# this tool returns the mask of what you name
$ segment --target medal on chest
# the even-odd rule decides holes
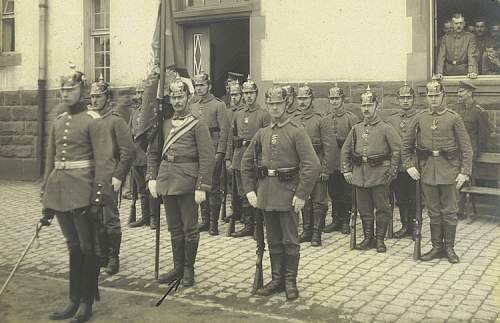
[[[405,128],[406,124],[407,123],[403,120],[402,120],[399,125],[401,129],[402,128]]]
[[[369,132],[368,129],[365,129],[364,132],[361,137],[362,137],[362,139],[366,141],[368,140],[368,136]]]
[[[273,134],[271,137],[271,143],[272,145],[276,145],[278,142],[278,136],[277,134]]]
[[[433,119],[432,123],[430,128],[433,130],[439,129],[438,128],[439,120],[437,119]]]

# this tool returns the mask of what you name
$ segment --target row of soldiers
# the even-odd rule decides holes
[[[288,299],[296,299],[299,295],[296,280],[300,256],[300,242],[310,241],[315,246],[321,245],[321,232],[325,229],[348,231],[350,185],[354,186],[358,210],[362,219],[364,239],[356,249],[376,248],[378,252],[386,252],[384,241],[391,214],[389,201],[390,183],[402,187],[394,189],[401,208],[403,228],[398,235],[409,235],[414,205],[413,190],[421,175],[422,187],[431,222],[432,249],[420,259],[427,260],[444,257],[454,264],[459,260],[453,249],[457,222],[457,189],[469,180],[472,164],[472,149],[463,119],[447,107],[443,86],[436,79],[427,84],[428,110],[417,113],[413,107],[415,93],[406,83],[398,92],[402,110],[385,123],[377,114],[379,104],[376,95],[369,88],[361,96],[363,118],[361,122],[345,108],[343,91],[336,86],[329,91],[332,112],[326,116],[318,115],[313,106],[313,91],[308,85],[298,88],[295,105],[292,87],[273,86],[266,93],[266,109],[257,106],[258,87],[250,78],[241,87],[236,81],[230,84],[231,103],[229,109],[210,93],[211,85],[208,75],[203,73],[194,77],[196,96],[191,98],[188,84],[179,78],[168,84],[166,95],[173,110],[173,117],[160,121],[153,130],[146,154],[145,180],[151,196],[163,200],[171,241],[174,269],[159,278],[160,283],[182,278],[184,287],[195,283],[194,269],[201,231],[206,230],[213,235],[218,234],[218,218],[221,206],[221,174],[226,165],[233,174],[233,182],[240,199],[244,229],[234,233],[236,237],[254,234],[256,219],[264,217],[271,262],[272,280],[256,293],[264,296],[285,291]],[[118,212],[119,191],[137,152],[125,122],[110,107],[111,96],[108,84],[101,80],[92,85],[90,109],[83,102],[83,74],[75,71],[61,81],[61,92],[67,111],[56,118],[50,132],[46,176],[43,183],[43,225],[48,225],[55,214],[67,241],[70,257],[70,301],[67,307],[51,316],[54,320],[73,317],[75,323],[90,319],[93,300],[99,298],[97,283],[102,255],[109,256],[108,271],[112,274],[118,270],[118,255],[121,236]],[[473,109],[483,112],[472,100],[472,84],[462,83],[461,90],[469,93],[462,97],[470,117]],[[324,229],[328,192],[332,198],[338,221]],[[97,238],[110,241],[110,250],[101,250]],[[299,213],[303,215],[304,231],[298,236]],[[198,225],[198,204],[201,208],[202,223]]]

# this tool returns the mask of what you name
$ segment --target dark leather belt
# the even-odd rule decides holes
[[[251,141],[252,140],[248,140],[239,138],[237,139],[235,139],[235,145],[237,148],[246,147],[250,145]]]
[[[177,156],[173,156],[165,155],[163,158],[164,161],[175,163],[189,163],[198,162],[198,158],[196,157]]]
[[[458,61],[454,60],[452,61],[446,60],[446,63],[453,65],[462,65],[467,64],[467,61]]]
[[[212,133],[216,132],[220,132],[220,128],[217,126],[215,127],[209,127],[209,132]]]

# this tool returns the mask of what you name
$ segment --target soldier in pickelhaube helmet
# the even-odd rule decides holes
[[[119,254],[122,234],[118,206],[119,192],[135,158],[136,154],[127,125],[123,117],[117,112],[113,108],[111,104],[111,94],[109,84],[103,80],[102,74],[98,81],[92,84],[90,93],[91,99],[91,103],[90,110],[99,113],[111,135],[112,141],[112,151],[114,166],[114,171],[110,179],[113,190],[112,198],[104,205],[103,212],[103,223],[106,229],[107,240],[109,249],[108,252],[109,262],[105,272],[111,275],[116,274],[119,270]]]
[[[399,206],[401,225],[401,229],[393,234],[394,238],[402,238],[406,236],[412,236],[413,232],[413,225],[416,215],[416,183],[409,175],[400,161],[397,177],[391,184],[392,193],[394,193]],[[414,106],[415,100],[415,91],[405,82],[403,86],[399,88],[397,95],[399,104],[401,109],[389,117],[387,121],[398,133],[401,138],[405,136],[409,130],[410,126],[417,115],[417,111]]]
[[[294,87],[290,85],[285,85],[287,86],[283,86],[287,94],[286,101],[286,109],[285,113],[290,117],[294,118],[298,116],[302,113],[298,110],[298,106],[295,99],[296,98],[296,94],[295,89]]]
[[[205,201],[208,193],[212,190],[212,179],[215,162],[214,157],[214,150],[208,127],[205,122],[192,115],[189,108],[189,92],[187,84],[179,78],[169,84],[168,93],[174,112],[173,118],[164,120],[159,126],[163,127],[165,137],[163,147],[159,146],[161,141],[157,133],[147,152],[147,173],[148,187],[154,198],[161,196],[165,208],[168,229],[170,234],[174,268],[164,275],[160,276],[159,283],[169,283],[175,279],[183,279],[183,286],[192,286],[194,282],[194,268],[200,237],[198,226],[198,205]]]
[[[208,74],[202,72],[194,77],[194,82],[197,98],[194,102],[190,104],[191,113],[196,117],[201,120],[209,127],[210,135],[215,152],[214,156],[215,164],[214,177],[212,181],[213,186],[211,192],[209,192],[207,201],[201,205],[201,212],[202,222],[199,229],[201,231],[209,231],[209,235],[218,235],[218,221],[222,201],[221,186],[221,174],[227,146],[228,119],[225,104],[220,100],[210,93],[211,87],[211,81]]]
[[[245,102],[245,106],[237,111],[234,116],[231,131],[232,134],[230,144],[233,148],[231,166],[235,173],[236,183],[239,194],[242,201],[242,219],[244,226],[242,229],[231,234],[232,237],[254,236],[254,228],[255,214],[259,210],[255,210],[249,203],[244,193],[241,174],[241,161],[243,154],[249,145],[252,138],[259,129],[268,126],[270,121],[270,115],[255,102],[258,94],[258,87],[249,75],[247,81],[243,83],[242,88],[243,95]]]
[[[386,252],[386,247],[384,241],[392,213],[389,198],[389,184],[396,177],[399,164],[401,148],[401,140],[393,127],[381,120],[377,114],[378,104],[376,96],[369,88],[361,95],[362,109],[364,120],[354,126],[348,135],[341,151],[341,162],[342,172],[347,182],[355,186],[357,206],[362,222],[364,239],[360,244],[356,245],[356,249],[365,250],[376,247],[377,252]],[[374,228],[376,219],[376,235]]]
[[[264,212],[264,217],[271,264],[272,280],[261,289],[257,290],[258,295],[267,296],[285,290],[287,299],[292,300],[298,298],[299,294],[296,282],[300,255],[300,247],[298,231],[298,213],[303,207],[318,180],[321,169],[320,163],[305,129],[298,123],[285,115],[285,106],[286,92],[281,86],[274,86],[266,92],[266,102],[271,119],[271,124],[257,131],[250,144],[244,153],[241,164],[241,171],[243,182],[243,189],[250,204]],[[254,176],[256,167],[258,171],[258,177]]]
[[[303,231],[300,237],[300,242],[311,242],[311,246],[321,246],[321,235],[328,208],[327,181],[334,168],[335,160],[340,159],[340,152],[337,143],[336,137],[325,118],[319,113],[314,111],[313,100],[313,90],[306,84],[298,88],[297,99],[299,115],[294,119],[304,127],[312,143],[315,152],[321,163],[321,172],[316,182],[310,197],[306,201],[304,208],[302,211]]]
[[[435,77],[426,85],[427,99],[429,109],[417,115],[403,139],[402,157],[404,166],[410,176],[415,180],[420,180],[424,198],[430,220],[430,225],[432,249],[419,258],[424,261],[446,257],[450,263],[458,263],[459,259],[454,250],[456,231],[458,219],[457,214],[458,210],[456,189],[460,189],[469,179],[472,171],[472,160],[473,154],[469,136],[462,119],[458,114],[447,107],[443,85]],[[415,152],[420,165],[415,163]],[[420,170],[416,168],[420,166]]]
[[[94,300],[99,300],[98,283],[101,251],[99,242],[96,238],[98,216],[102,212],[102,208],[112,196],[112,190],[110,180],[114,170],[112,159],[111,138],[104,121],[97,112],[87,110],[84,100],[84,75],[72,65],[72,74],[61,77],[61,97],[66,110],[54,120],[49,132],[45,175],[42,186],[43,217],[40,221],[44,225],[50,225],[50,219],[55,215],[65,238],[69,252],[69,304],[62,310],[51,314],[49,319],[58,320],[73,318],[72,322],[85,322],[92,316],[92,305]]]
[[[340,168],[340,159],[336,158],[333,162],[333,171],[328,180],[328,192],[332,202],[332,223],[325,227],[324,232],[329,233],[335,231],[340,231],[344,234],[349,234],[350,230],[349,223],[352,200],[351,187],[345,180]],[[344,91],[335,84],[329,91],[329,101],[331,108],[325,120],[329,127],[333,132],[336,138],[338,149],[341,150],[348,134],[354,125],[359,122],[358,117],[350,111],[346,110],[344,103]]]

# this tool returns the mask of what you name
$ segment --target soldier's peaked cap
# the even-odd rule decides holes
[[[463,89],[471,91],[474,91],[478,88],[475,86],[471,83],[467,81],[461,81],[460,80],[458,90]]]

